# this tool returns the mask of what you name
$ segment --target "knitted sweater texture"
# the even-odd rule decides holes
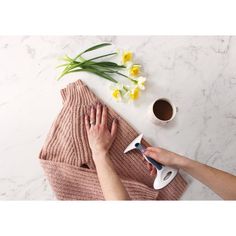
[[[60,91],[63,99],[63,106],[52,126],[40,153],[39,157],[41,164],[57,198],[61,200],[104,200],[102,192],[97,175],[96,168],[92,158],[92,154],[89,145],[84,122],[84,114],[88,112],[90,106],[99,102],[103,104],[95,95],[80,79],[75,82],[70,84],[65,88]],[[114,164],[114,167],[130,196],[134,200],[176,200],[180,198],[187,185],[185,181],[180,174],[165,188],[158,191],[153,189],[154,177],[151,177],[146,166],[143,162],[140,154],[135,150],[123,155],[123,152],[127,146],[138,134],[125,120],[108,107],[108,127],[111,127],[112,120],[116,117],[119,121],[117,136],[109,152],[110,157]],[[143,145],[150,146],[144,139]]]

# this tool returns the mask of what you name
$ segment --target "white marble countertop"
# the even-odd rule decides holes
[[[0,199],[18,200],[29,199],[42,200],[55,198],[39,164],[38,155],[51,125],[61,107],[60,89],[70,82],[80,79],[89,85],[95,93],[125,118],[154,145],[158,145],[221,169],[236,174],[236,140],[236,37],[186,37],[182,36],[174,37],[149,36],[141,37],[106,36],[36,37],[9,37],[1,36],[0,41]],[[111,98],[108,82],[97,77],[85,73],[69,75],[58,82],[54,79],[60,72],[54,68],[58,63],[57,59],[65,54],[73,55],[94,44],[105,41],[114,43],[117,47],[134,51],[137,59],[143,66],[148,81],[147,89],[136,104],[115,103]],[[175,121],[167,127],[157,127],[146,120],[147,107],[156,97],[169,97],[178,106],[179,110]],[[219,199],[211,190],[184,174],[190,185],[182,198],[187,200],[196,199],[202,200]]]

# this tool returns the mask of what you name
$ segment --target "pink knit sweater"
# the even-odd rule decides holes
[[[63,200],[102,200],[104,199],[97,175],[87,137],[83,116],[88,111],[89,106],[93,105],[99,101],[97,97],[90,91],[88,87],[78,80],[60,91],[63,99],[63,107],[53,124],[39,156],[41,164],[57,198]],[[151,177],[139,153],[133,150],[127,154],[123,154],[124,149],[138,134],[124,119],[119,116],[110,108],[108,108],[108,126],[110,126],[113,118],[115,117],[119,120],[119,124],[117,136],[110,150],[110,157],[114,164],[116,170],[128,192],[131,198],[135,200],[154,200],[158,199],[169,200],[175,200],[180,198],[186,186],[186,182],[179,174],[168,186],[161,190],[157,191],[153,189],[153,185],[154,177]],[[143,143],[147,146],[151,146],[144,140]]]

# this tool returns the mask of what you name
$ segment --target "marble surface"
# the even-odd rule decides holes
[[[158,145],[221,169],[236,174],[236,65],[236,37],[222,37],[164,36],[65,36],[61,37],[27,36],[0,36],[0,199],[7,200],[47,200],[55,198],[39,164],[38,155],[50,127],[61,107],[61,99],[59,91],[67,84],[80,78],[92,88],[96,94],[125,118],[154,145]],[[135,52],[136,61],[142,64],[148,81],[147,89],[135,104],[116,103],[111,98],[108,82],[97,77],[84,73],[71,75],[64,78],[59,82],[55,80],[59,72],[55,67],[58,63],[57,59],[65,54],[72,56],[83,49],[99,42],[113,42],[117,48],[129,49]],[[167,126],[161,127],[151,124],[147,119],[147,108],[154,99],[160,97],[168,97],[178,106],[179,111],[175,120]],[[190,185],[181,199],[188,200],[208,200],[219,199],[212,191],[183,173]]]

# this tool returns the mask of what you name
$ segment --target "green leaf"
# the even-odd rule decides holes
[[[68,72],[67,73],[67,74],[77,72],[86,71],[86,69],[75,69],[77,70],[72,70]]]
[[[102,68],[102,71],[100,67],[96,67],[96,65],[90,66],[92,65],[79,69],[75,69],[79,67],[78,65],[71,65],[73,66],[68,66],[57,79],[58,80],[60,79],[67,74],[72,73],[85,71],[83,72],[89,72],[95,74],[99,76],[115,83],[117,83],[118,82],[109,75],[105,73],[115,73],[115,70],[114,72],[106,68]]]
[[[98,62],[95,64],[103,67],[121,68],[127,68],[123,65],[118,65],[117,63],[106,61],[102,62]]]
[[[58,79],[59,79],[66,75],[66,74],[83,71],[92,73],[111,81],[115,83],[117,83],[117,81],[111,77],[108,73],[117,73],[117,70],[124,68],[125,68],[125,66],[116,64],[117,63],[107,61],[97,62],[93,60],[110,56],[118,54],[115,52],[106,54],[92,58],[88,60],[85,60],[82,56],[84,53],[98,49],[107,46],[112,45],[109,43],[102,43],[89,48],[79,54],[73,59],[66,55],[64,56],[63,60],[67,62],[69,62],[68,63],[57,66],[60,67],[65,67]],[[76,60],[79,59],[78,61]]]
[[[90,51],[96,50],[96,49],[111,45],[111,43],[101,43],[103,44],[99,44],[89,48],[83,52],[83,54]]]
[[[77,59],[82,55],[87,52],[95,50],[103,47],[111,45],[111,43],[101,43],[103,44],[99,44],[89,48],[77,55],[74,59],[75,61]]]
[[[96,65],[96,64],[92,64],[94,65],[84,66],[81,68],[88,69],[93,69],[103,72],[113,73],[114,71],[110,68],[102,67]]]
[[[117,63],[107,61],[103,62],[86,61],[86,62],[81,63],[80,66],[82,68],[95,67],[100,70],[111,70],[115,69],[117,70],[121,69],[126,68],[125,66],[116,64]]]
[[[80,66],[77,64],[68,64],[66,68],[62,71],[61,75],[59,76],[57,80],[58,80],[67,74],[72,70]]]
[[[68,66],[68,62],[67,64],[62,64],[57,66],[56,68],[58,68]]]
[[[95,74],[112,82],[116,83],[119,81],[117,81],[111,77],[112,76],[106,74],[106,73],[99,71],[95,69],[89,68],[85,68],[87,69],[79,69],[70,71],[66,74],[71,73],[84,71],[85,72],[89,72],[93,74]]]
[[[69,70],[73,69],[77,67],[80,67],[81,62],[78,62],[74,61],[72,62],[67,64],[67,65],[63,71],[64,72],[68,71]]]
[[[66,54],[63,58],[64,61],[73,62],[73,59],[69,57],[68,57]]]
[[[90,61],[95,60],[101,58],[113,55],[117,55],[117,52],[113,52],[113,53],[106,54],[96,57],[92,58],[87,61]]]
[[[66,66],[62,72],[63,74],[68,72],[70,70],[76,67],[72,66],[69,64],[67,67]]]
[[[93,72],[93,73],[98,75],[106,79],[115,83],[117,83],[117,81],[110,76],[105,73],[100,72],[96,71],[98,72]]]

